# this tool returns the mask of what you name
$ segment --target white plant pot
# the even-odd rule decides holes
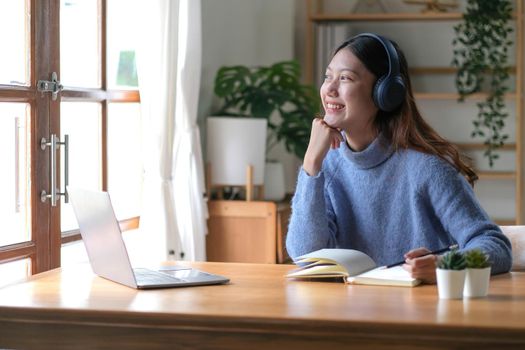
[[[282,162],[266,162],[265,166],[264,179],[264,200],[279,201],[283,200],[286,194],[285,190],[284,169]]]
[[[437,268],[436,271],[437,283],[439,298],[444,299],[462,299],[466,275],[466,270],[446,270]]]
[[[478,269],[470,268],[466,269],[466,274],[464,294],[465,297],[484,297],[488,295],[488,291],[491,271],[491,266],[486,268]]]

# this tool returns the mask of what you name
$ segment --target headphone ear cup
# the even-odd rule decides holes
[[[374,87],[373,95],[373,99],[375,104],[379,109],[383,111],[390,112],[394,110],[400,106],[404,101],[406,92],[406,88],[403,80],[400,74],[392,77],[383,76],[378,79]]]
[[[386,76],[384,75],[379,78],[376,82],[374,86],[373,93],[373,100],[375,104],[378,109],[383,110],[383,102],[382,104],[383,97],[384,83]]]

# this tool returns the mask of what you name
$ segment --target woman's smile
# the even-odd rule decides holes
[[[325,103],[325,114],[327,115],[336,114],[334,115],[340,114],[345,112],[346,106],[343,104],[335,103],[331,102],[333,103]]]

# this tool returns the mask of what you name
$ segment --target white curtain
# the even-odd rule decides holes
[[[143,204],[140,227],[144,237],[143,249],[147,260],[156,261],[164,259],[205,260],[205,236],[207,232],[206,223],[208,216],[204,194],[204,180],[199,131],[196,123],[201,64],[201,11],[200,0],[139,0],[138,22],[137,68],[143,120],[144,168]]]
[[[180,0],[178,43],[179,47],[177,65],[176,125],[175,142],[175,160],[173,172],[174,176],[174,186],[176,195],[175,206],[177,215],[180,219],[178,223],[183,251],[187,260],[196,261],[206,261],[205,244],[205,237],[207,233],[206,221],[208,217],[207,204],[204,197],[205,185],[202,153],[199,129],[197,123],[198,100],[200,83],[202,47],[201,28],[201,2],[192,0]]]

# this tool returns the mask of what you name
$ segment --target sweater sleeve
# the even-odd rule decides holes
[[[461,250],[466,250],[478,248],[488,254],[492,263],[492,273],[494,274],[506,272],[510,270],[512,263],[511,243],[498,226],[492,222],[477,200],[472,188],[465,178],[448,164],[444,165],[440,159],[440,168],[433,167],[432,176],[427,182],[429,197],[435,212],[445,230],[454,238],[459,245]]]
[[[335,226],[333,209],[324,191],[325,181],[325,176],[323,170],[316,176],[309,176],[302,167],[299,172],[296,190],[292,202],[292,213],[289,224],[286,241],[286,245],[288,253],[292,258],[323,248],[331,248],[335,247]]]

